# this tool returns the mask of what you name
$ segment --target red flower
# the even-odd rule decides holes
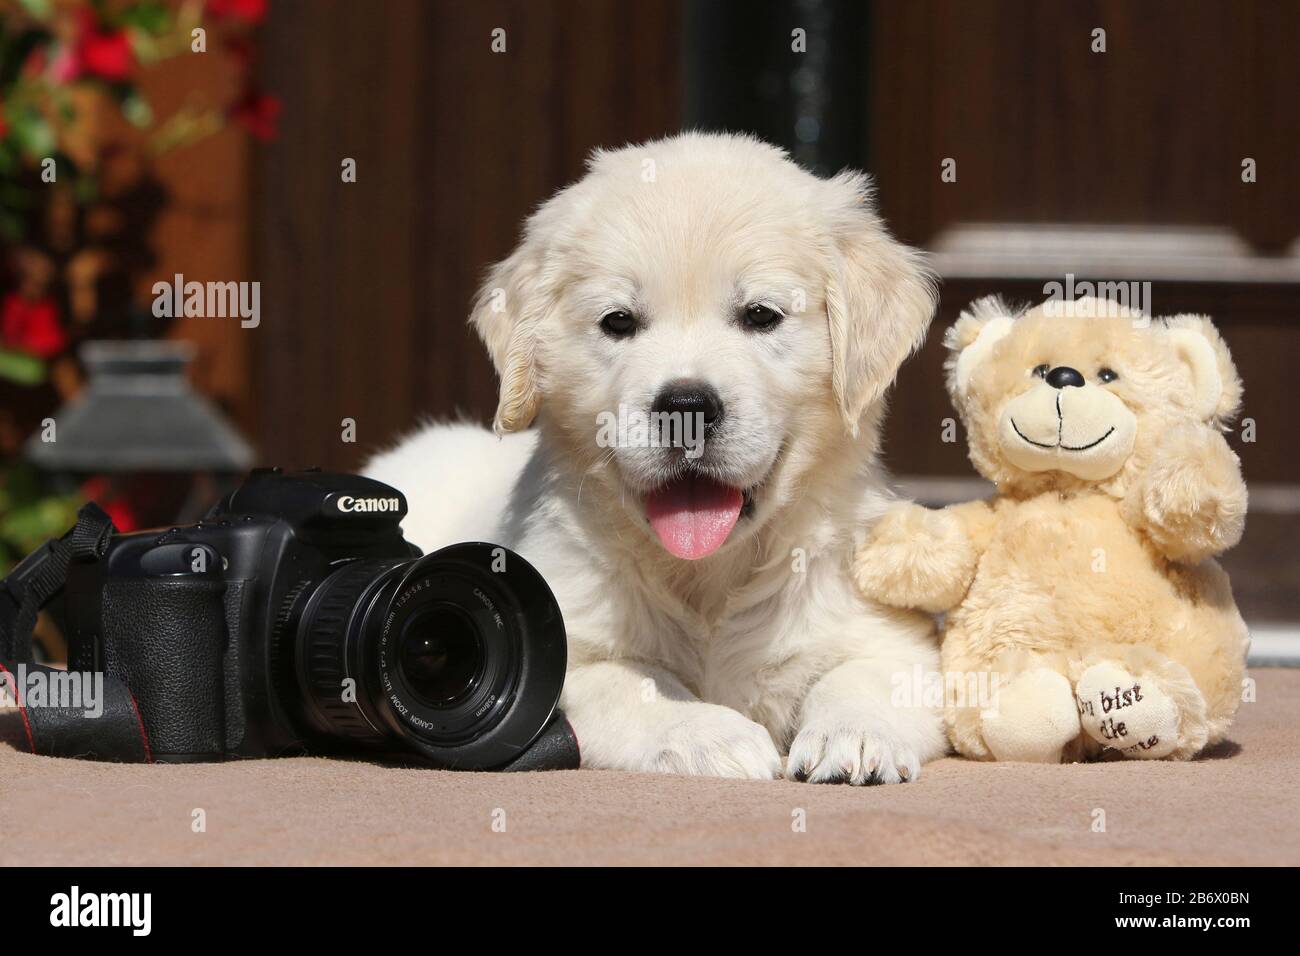
[[[134,508],[126,495],[118,495],[111,498],[107,497],[109,488],[106,479],[100,475],[86,480],[81,487],[81,495],[87,500],[98,504],[110,518],[119,532],[128,532],[136,530],[140,524]]]
[[[0,100],[0,140],[2,140],[7,133],[8,129],[4,116],[3,107],[3,102]]]
[[[56,56],[51,68],[56,82],[69,82],[83,75],[91,75],[112,82],[128,79],[135,62],[128,34],[123,30],[102,30],[93,10],[83,8],[77,11],[77,38],[71,47],[64,47]]]
[[[62,352],[68,345],[69,337],[58,320],[58,309],[53,300],[48,297],[37,301],[31,301],[14,292],[6,296],[0,314],[0,334],[6,346],[47,360]]]
[[[110,81],[119,81],[127,78],[134,64],[134,59],[129,39],[124,30],[101,31],[92,11],[83,9],[80,13],[81,21],[81,31],[77,43],[77,57],[82,71]]]
[[[230,120],[242,126],[259,139],[270,140],[276,136],[276,119],[282,106],[276,97],[250,89],[228,109],[228,116]]]
[[[132,506],[126,498],[120,497],[106,502],[101,506],[119,532],[129,532],[137,530],[140,525]]]
[[[267,9],[267,0],[208,0],[207,11],[212,17],[219,19],[224,18],[241,21],[252,24],[260,22],[265,16]]]

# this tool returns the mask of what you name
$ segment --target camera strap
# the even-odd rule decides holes
[[[39,611],[63,589],[70,563],[74,560],[94,560],[99,558],[115,528],[110,517],[94,502],[85,505],[79,510],[76,524],[66,535],[46,542],[20,562],[0,584],[0,660],[27,662],[32,660],[32,635]]]
[[[43,544],[15,567],[0,585],[0,699],[11,698],[16,704],[25,740],[32,753],[120,761],[151,761],[151,753],[137,705],[126,685],[108,674],[75,674],[33,662],[32,636],[39,611],[63,589],[71,562],[99,559],[115,529],[109,516],[93,502],[80,508],[76,524],[66,535]],[[79,692],[76,701],[61,700],[59,696],[75,683]]]

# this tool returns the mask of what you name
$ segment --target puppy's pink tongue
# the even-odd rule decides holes
[[[679,558],[694,560],[708,556],[723,544],[739,518],[743,502],[741,490],[700,476],[688,475],[648,494],[646,500],[647,518],[666,550]]]

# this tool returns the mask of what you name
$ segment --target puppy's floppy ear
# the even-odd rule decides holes
[[[1011,331],[1014,320],[1014,312],[997,296],[987,296],[972,303],[945,333],[943,344],[951,353],[945,363],[946,383],[950,396],[955,400],[966,393],[970,378],[976,366],[985,358],[997,342]]]
[[[1172,317],[1165,321],[1179,358],[1190,371],[1193,385],[1192,404],[1196,417],[1225,429],[1239,411],[1243,391],[1240,379],[1226,344],[1208,317],[1185,314]]]
[[[535,418],[540,402],[537,356],[538,327],[549,308],[543,287],[544,222],[540,221],[545,211],[545,206],[528,221],[523,239],[510,256],[492,266],[475,299],[469,319],[487,348],[499,377],[499,401],[493,429],[499,434],[527,428]]]
[[[832,353],[832,382],[834,393],[849,432],[856,436],[863,413],[890,387],[904,359],[922,343],[937,301],[934,282],[919,253],[894,240],[874,212],[869,179],[864,174],[844,172],[825,182],[833,196],[833,232],[836,244],[836,261],[827,280],[826,298]]]

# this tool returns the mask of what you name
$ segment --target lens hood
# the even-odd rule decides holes
[[[501,546],[482,542],[469,542],[452,545],[393,569],[396,580],[377,589],[361,617],[356,658],[368,692],[362,695],[364,707],[394,735],[442,767],[485,770],[512,762],[531,746],[555,714],[563,684],[567,654],[564,626],[559,606],[542,576],[525,559]],[[445,665],[456,672],[455,686],[465,683],[464,690],[444,700],[430,698],[428,681],[412,674],[410,644],[417,638],[428,653],[445,652],[474,660],[450,660]],[[444,630],[472,630],[468,637],[450,641]]]

